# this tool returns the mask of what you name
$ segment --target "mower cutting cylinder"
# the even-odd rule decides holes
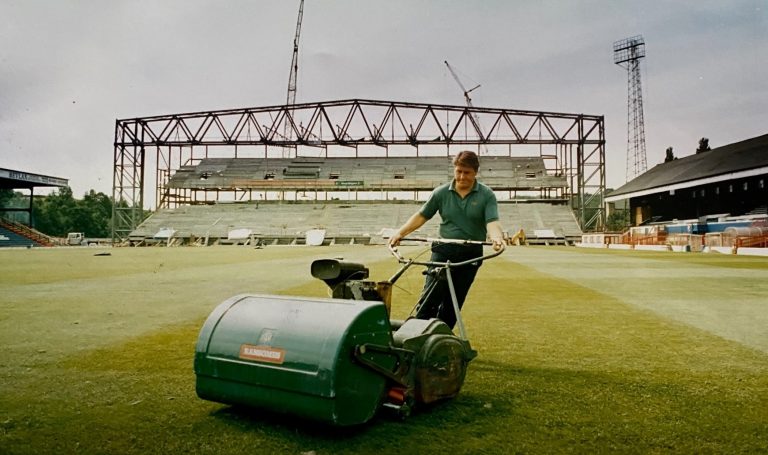
[[[197,342],[194,366],[198,397],[217,402],[246,405],[251,407],[299,416],[336,425],[351,425],[365,422],[374,415],[387,394],[385,377],[355,361],[352,354],[357,346],[364,344],[388,346],[392,343],[391,328],[384,304],[380,302],[339,299],[288,297],[272,295],[239,295],[226,300],[213,311],[203,326]],[[395,367],[396,359],[389,354],[369,353],[372,361],[389,370]]]

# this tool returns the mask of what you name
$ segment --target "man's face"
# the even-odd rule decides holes
[[[460,165],[456,165],[454,168],[454,172],[455,186],[457,190],[465,191],[471,189],[474,184],[476,178],[477,172],[472,168]]]

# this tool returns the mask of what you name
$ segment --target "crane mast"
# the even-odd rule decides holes
[[[301,0],[298,15],[296,30],[293,45],[293,52],[289,78],[286,103],[288,106],[295,104],[297,85],[298,61],[298,57],[299,43],[303,13],[304,0]]]
[[[298,59],[298,55],[300,34],[303,15],[303,10],[304,0],[301,0],[299,8],[296,30],[293,45],[293,52],[288,84],[286,103],[286,108],[295,104],[297,87]],[[290,123],[286,120],[284,124],[283,136],[283,140],[287,142],[291,139],[292,133]],[[286,145],[283,149],[283,158],[290,154],[289,146]]]
[[[474,107],[470,98],[469,93],[482,86],[479,84],[472,88],[467,90],[464,85],[461,81],[458,76],[450,65],[446,60],[444,62],[452,76],[459,86],[463,92],[466,104],[470,111],[469,113],[474,121],[477,131],[479,134],[482,141],[486,139],[478,118],[476,114],[472,111]],[[487,148],[483,145],[483,151],[487,153]]]

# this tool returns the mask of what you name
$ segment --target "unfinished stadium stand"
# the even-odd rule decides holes
[[[306,232],[314,230],[325,230],[323,244],[359,244],[382,243],[382,232],[400,226],[421,206],[421,202],[402,200],[349,200],[209,202],[195,204],[193,199],[193,204],[158,210],[131,233],[129,239],[131,245],[296,245],[306,243]],[[453,168],[449,157],[430,157],[294,158],[207,158],[194,165],[182,166],[169,180],[167,189],[180,192],[249,190],[262,191],[302,191],[339,192],[350,188],[355,191],[429,191],[452,178]],[[581,231],[571,209],[560,201],[558,205],[545,201],[502,201],[499,207],[502,224],[509,234],[524,230],[530,244],[567,244],[581,237]],[[517,188],[566,187],[564,178],[549,175],[542,157],[491,157],[482,158],[479,180],[492,187]],[[416,235],[435,237],[438,231],[439,217],[434,217]],[[170,236],[159,236],[163,229],[174,231]]]
[[[131,233],[131,242],[136,245],[161,245],[163,242],[153,242],[160,230],[172,226],[174,230],[173,240],[166,244],[212,245],[217,244],[264,245],[290,245],[303,244],[307,230],[322,229],[326,231],[324,244],[367,244],[377,241],[382,229],[388,227],[399,227],[421,205],[413,203],[369,203],[365,202],[351,203],[337,201],[328,203],[222,203],[210,205],[195,205],[159,210]],[[421,230],[424,235],[435,236],[436,226],[432,221]],[[247,239],[241,235],[247,231]]]
[[[401,201],[379,202],[360,201],[354,202],[334,201],[330,202],[304,203],[275,202],[261,203],[221,203],[210,205],[194,205],[159,210],[130,234],[133,245],[156,245],[160,246],[188,244],[197,245],[231,244],[236,245],[303,245],[306,232],[313,229],[326,230],[324,244],[361,244],[380,243],[383,229],[400,227],[420,207],[420,203]],[[499,208],[501,221],[506,231],[512,233],[523,229],[529,244],[555,245],[570,244],[581,237],[581,232],[573,214],[567,206],[542,203],[500,203]],[[440,217],[434,217],[416,235],[433,237],[437,235]],[[172,235],[162,234],[173,230]],[[248,232],[247,239],[241,233]]]
[[[421,157],[417,159],[393,157],[329,158],[301,158],[289,159],[273,158],[209,158],[201,160],[199,164],[181,166],[171,178],[167,187],[173,189],[201,189],[254,188],[274,187],[287,190],[302,189],[325,190],[338,189],[341,183],[363,182],[368,189],[418,189],[429,190],[446,181],[452,174],[452,164],[448,157]],[[480,173],[482,181],[492,187],[500,186],[521,188],[538,187],[566,187],[565,179],[547,174],[543,159],[539,157],[491,157],[483,157]]]

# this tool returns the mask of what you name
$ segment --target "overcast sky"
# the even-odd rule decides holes
[[[635,35],[644,35],[647,57],[641,62],[648,167],[661,163],[670,145],[678,158],[693,154],[700,138],[709,137],[712,148],[768,133],[768,0],[552,0],[534,1],[512,0],[306,0],[301,35],[297,103],[356,98],[463,105],[463,94],[442,62],[447,59],[467,87],[482,84],[472,95],[475,106],[605,115],[607,184],[614,189],[625,182],[627,135],[627,71],[613,63],[612,42]],[[68,178],[77,198],[90,189],[111,194],[115,119],[174,113],[270,105],[285,103],[299,0],[133,0],[0,0],[0,167]]]

